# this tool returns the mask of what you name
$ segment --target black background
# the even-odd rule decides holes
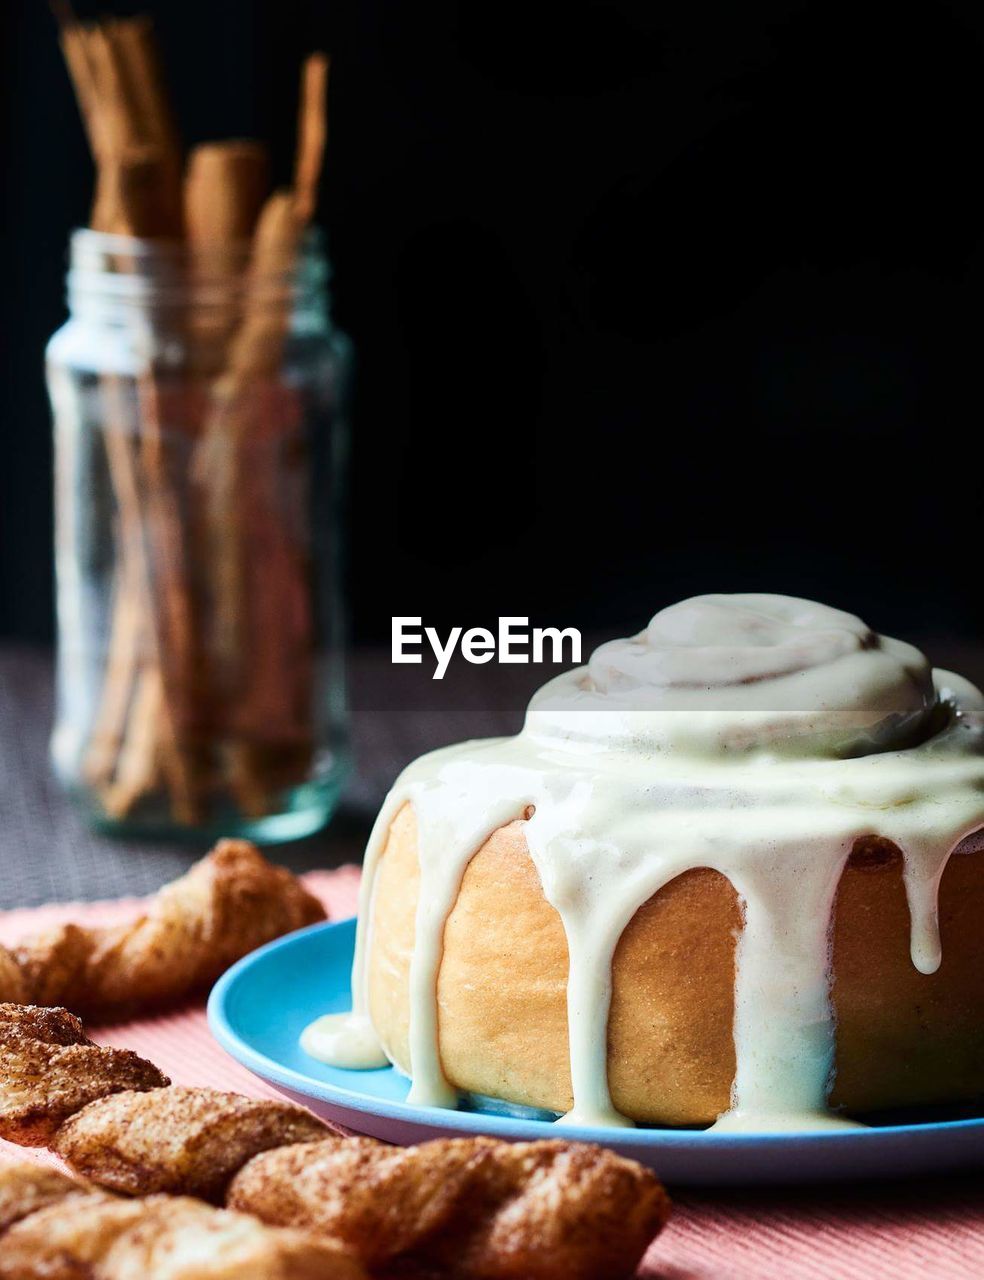
[[[421,614],[429,624],[485,625],[503,613],[580,627],[639,627],[658,606],[696,591],[753,589],[816,595],[897,633],[984,636],[980,568],[984,185],[984,8],[977,3],[689,2],[446,3],[399,0],[161,0],[145,6],[157,18],[186,140],[251,133],[273,140],[286,169],[292,144],[297,64],[305,50],[323,44],[333,53],[330,154],[322,205],[335,265],[335,315],[358,349],[348,573],[356,639],[385,639],[392,614]],[[66,233],[87,214],[91,169],[44,0],[3,0],[2,448],[0,455],[0,634],[40,641],[51,636],[50,432],[41,371],[44,340],[61,321]]]

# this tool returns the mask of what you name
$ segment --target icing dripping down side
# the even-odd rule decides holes
[[[856,839],[879,834],[901,848],[910,913],[912,963],[928,974],[941,962],[936,895],[948,858],[964,837],[984,826],[984,701],[971,684],[945,673],[933,673],[916,649],[874,635],[852,615],[784,597],[703,597],[663,611],[640,637],[602,647],[587,666],[551,682],[532,700],[523,732],[513,739],[467,743],[425,756],[404,771],[384,804],[369,841],[360,897],[351,1022],[326,1041],[309,1029],[303,1047],[335,1065],[351,1065],[360,1054],[376,1066],[383,1048],[368,1038],[367,974],[376,868],[395,815],[408,802],[416,811],[421,878],[410,980],[410,1099],[423,1105],[454,1106],[457,1099],[440,1063],[437,992],[444,928],[469,860],[497,827],[524,817],[527,845],[546,897],[563,921],[570,960],[567,1000],[574,1105],[565,1122],[624,1125],[609,1095],[606,1058],[612,958],[622,932],[637,910],[674,877],[691,868],[710,867],[729,879],[743,903],[744,923],[736,955],[734,1035],[737,1065],[730,1109],[717,1123],[731,1129],[776,1129],[848,1123],[826,1111],[834,1054],[829,932],[838,881]]]

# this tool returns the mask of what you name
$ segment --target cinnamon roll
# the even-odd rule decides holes
[[[404,771],[382,807],[367,850],[353,980],[353,1014],[319,1020],[303,1036],[309,1053],[345,1065],[393,1064],[412,1079],[411,1101],[451,1108],[463,1092],[534,1107],[580,1123],[698,1125],[764,1130],[848,1124],[847,1117],[878,1109],[973,1099],[984,1094],[984,792],[984,697],[962,677],[932,669],[917,648],[876,634],[851,614],[807,601],[771,595],[716,595],[688,600],[659,612],[641,635],[601,646],[585,666],[552,680],[535,695],[516,738],[466,743],[427,755]]]

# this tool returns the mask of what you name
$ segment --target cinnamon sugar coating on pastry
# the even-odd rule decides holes
[[[343,1246],[291,1230],[272,1228],[247,1215],[218,1209],[185,1197],[154,1196],[141,1200],[125,1200],[98,1193],[74,1199],[69,1213],[63,1203],[55,1203],[19,1220],[0,1240],[0,1280],[244,1280],[365,1280],[365,1271]]]
[[[65,924],[23,941],[12,951],[31,1000],[37,1004],[67,1006],[90,1018],[113,1019],[133,1011],[171,1003],[209,987],[233,962],[265,942],[326,917],[323,906],[290,871],[270,864],[249,841],[224,839],[185,875],[160,890],[137,920],[121,925],[87,927]]]
[[[433,1141],[406,1149],[390,1148],[368,1139],[276,1150],[255,1157],[232,1182],[227,1203],[275,1223],[290,1223],[335,1236],[352,1246],[370,1268],[391,1264],[401,1276],[435,1274],[479,1280],[611,1280],[632,1274],[647,1247],[668,1218],[669,1202],[653,1173],[602,1148],[556,1141],[511,1144],[484,1138]]]
[[[0,1164],[0,1242],[4,1233],[18,1221],[50,1205],[57,1204],[63,1205],[73,1198],[94,1194],[93,1188],[54,1169],[33,1163]]]
[[[251,1099],[239,1094],[196,1088],[173,1087],[151,1093],[123,1092],[92,1102],[64,1123],[52,1141],[52,1147],[72,1169],[110,1190],[137,1197],[157,1192],[182,1193],[220,1204],[230,1179],[251,1157],[275,1147],[329,1140],[332,1130],[306,1110],[288,1102]]]
[[[369,1138],[351,1138],[338,1143],[279,1149],[251,1160],[233,1181],[228,1194],[229,1206],[252,1212],[267,1222],[295,1225],[346,1240],[369,1267],[375,1267],[405,1255],[446,1227],[456,1214],[472,1183],[474,1171],[487,1158],[484,1141],[441,1143],[440,1158],[421,1158],[425,1148],[391,1147]]]
[[[560,1141],[511,1144],[487,1138],[440,1140],[401,1150],[370,1139],[339,1138],[301,1108],[203,1089],[169,1088],[158,1071],[134,1055],[92,1044],[70,1013],[0,1004],[0,1135],[25,1144],[46,1143],[102,1189],[86,1193],[70,1182],[64,1193],[81,1196],[70,1213],[60,1212],[58,1185],[36,1191],[39,1204],[49,1197],[53,1207],[28,1211],[0,1242],[0,1280],[115,1280],[205,1280],[214,1277],[346,1277],[372,1274],[485,1280],[616,1280],[630,1275],[669,1214],[667,1197],[651,1172],[602,1148]],[[120,1202],[110,1190],[139,1196],[163,1190],[224,1200],[239,1216],[165,1194]],[[10,1259],[31,1260],[33,1247],[47,1270],[18,1270]],[[193,1256],[201,1269],[186,1270],[172,1260]],[[315,1237],[328,1254],[309,1254]],[[21,1217],[15,1194],[10,1219]],[[308,1269],[312,1256],[321,1270]]]
[[[149,1091],[169,1084],[169,1079],[155,1067],[132,1051],[96,1046],[85,1034],[80,1020],[65,1010],[0,1003],[0,1137],[21,1145],[46,1145],[65,1120],[93,1100],[126,1090]]]
[[[633,1274],[649,1244],[667,1222],[670,1209],[669,1198],[652,1172],[603,1148],[557,1140],[518,1144],[496,1142],[474,1201],[465,1209],[458,1239],[453,1231],[441,1238],[431,1255],[450,1273],[482,1280],[606,1280]]]

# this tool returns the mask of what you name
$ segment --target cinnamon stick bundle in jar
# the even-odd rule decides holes
[[[95,413],[113,505],[112,583],[103,631],[104,663],[82,739],[80,775],[100,818],[134,825],[235,828],[297,806],[286,792],[311,783],[318,733],[316,670],[320,642],[311,513],[297,508],[296,499],[314,490],[306,418],[313,400],[327,404],[337,387],[313,398],[302,374],[284,372],[308,225],[314,214],[326,140],[327,57],[314,53],[303,66],[293,187],[270,191],[270,156],[262,143],[246,138],[203,143],[182,154],[151,25],[145,17],[81,24],[63,3],[56,8],[64,54],[96,165],[91,231],[101,233],[101,261],[127,308],[125,358],[97,373]]]

